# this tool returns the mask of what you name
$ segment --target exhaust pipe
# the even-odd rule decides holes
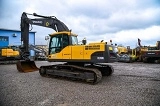
[[[160,50],[160,41],[157,41],[157,49]]]
[[[38,71],[39,69],[35,64],[35,62],[33,61],[27,60],[29,61],[21,60],[19,61],[17,61],[16,66],[18,71],[21,72],[25,73],[30,72]]]

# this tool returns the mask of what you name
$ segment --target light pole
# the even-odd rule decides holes
[[[49,47],[48,49],[49,45],[49,42],[50,36],[45,36],[45,40],[47,41],[47,49],[46,47],[47,51],[47,55],[48,55],[48,51]]]

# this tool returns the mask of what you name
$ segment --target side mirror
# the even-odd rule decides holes
[[[85,38],[82,40],[83,45],[86,45],[87,42]]]

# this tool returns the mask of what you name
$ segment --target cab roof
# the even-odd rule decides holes
[[[59,32],[56,32],[48,35],[53,36],[54,36],[58,34],[65,34],[74,36],[78,36],[78,35],[68,31],[63,31]]]

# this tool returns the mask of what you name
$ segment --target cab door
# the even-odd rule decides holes
[[[71,59],[71,46],[69,46],[69,39],[68,35],[63,35],[63,36],[62,40],[63,38],[62,43],[62,47],[63,47],[62,51],[62,55],[63,59]]]

